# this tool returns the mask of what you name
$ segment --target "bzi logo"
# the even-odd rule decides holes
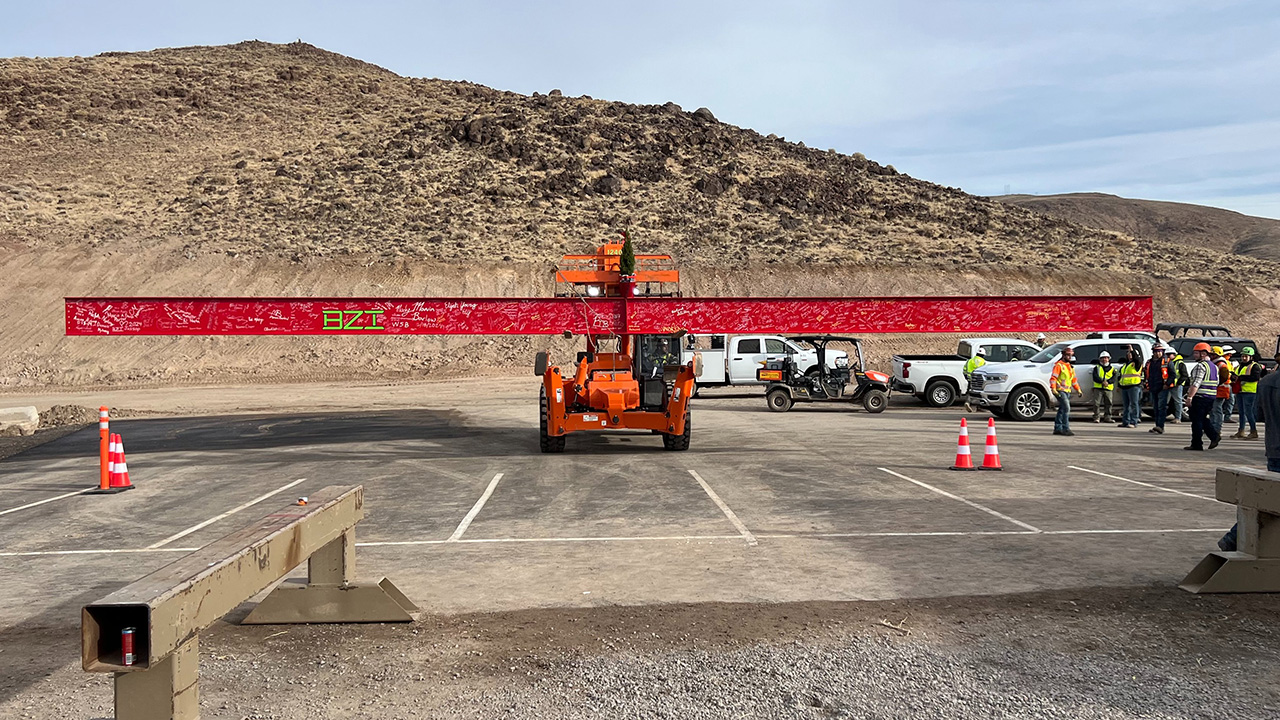
[[[386,311],[378,310],[322,310],[323,323],[322,329],[328,331],[371,331],[384,330],[387,329],[380,324],[380,316]]]

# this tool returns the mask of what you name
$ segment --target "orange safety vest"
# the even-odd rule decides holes
[[[1052,370],[1052,374],[1050,379],[1051,391],[1056,392],[1063,391],[1080,390],[1075,374],[1074,367],[1069,363],[1059,360],[1055,364]]]
[[[1231,397],[1231,377],[1232,375],[1230,365],[1225,359],[1219,358],[1215,363],[1218,368],[1218,386],[1216,392],[1216,398],[1227,398]]]

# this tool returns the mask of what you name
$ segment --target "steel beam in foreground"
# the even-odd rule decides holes
[[[1213,552],[1206,556],[1184,579],[1180,585],[1182,589],[1195,593],[1256,592],[1280,592],[1280,474],[1251,468],[1217,468],[1215,483],[1217,500],[1237,505],[1237,550],[1232,552]]]
[[[117,720],[190,719],[198,717],[198,633],[242,603],[284,577],[304,561],[309,563],[309,583],[297,588],[276,588],[245,622],[299,623],[408,622],[417,608],[385,578],[377,583],[354,583],[354,525],[363,518],[363,486],[331,486],[312,496],[307,506],[291,505],[264,517],[252,525],[216,541],[82,609],[82,665],[87,672],[115,672],[115,715]],[[122,630],[132,627],[135,661],[127,666],[122,655]]]
[[[703,298],[665,297],[601,298],[66,298],[65,319],[67,336],[266,335],[553,335],[568,332],[575,334],[668,334],[680,331],[696,334],[745,333],[811,334],[918,333],[1050,333],[1150,329],[1154,322],[1151,296],[938,296],[930,297],[843,297]]]

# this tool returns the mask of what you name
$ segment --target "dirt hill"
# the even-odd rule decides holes
[[[997,196],[995,200],[1084,225],[1122,233],[1141,240],[1167,241],[1185,246],[1207,248],[1275,261],[1280,259],[1280,220],[1250,216],[1224,209],[1191,204],[1133,199],[1100,193],[1074,193],[1054,195],[1015,195]]]
[[[620,227],[630,228],[645,251],[673,253],[686,268],[686,292],[698,294],[848,294],[1134,292],[1155,294],[1162,313],[1261,328],[1276,324],[1280,264],[1256,258],[1238,262],[1239,284],[1219,278],[1220,254],[1160,239],[1099,230],[909,177],[857,154],[842,155],[719,122],[709,110],[564,97],[557,91],[526,96],[463,82],[409,78],[305,44],[246,43],[67,59],[0,59],[0,271],[7,281],[0,285],[0,386],[335,377],[393,377],[523,369],[543,339],[403,338],[366,339],[63,338],[60,298],[79,294],[412,295],[547,294],[552,262],[566,252],[586,252]]]

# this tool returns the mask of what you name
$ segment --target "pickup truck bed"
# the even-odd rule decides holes
[[[965,361],[968,359],[958,355],[894,355],[893,358],[908,361],[949,361],[954,360]]]

